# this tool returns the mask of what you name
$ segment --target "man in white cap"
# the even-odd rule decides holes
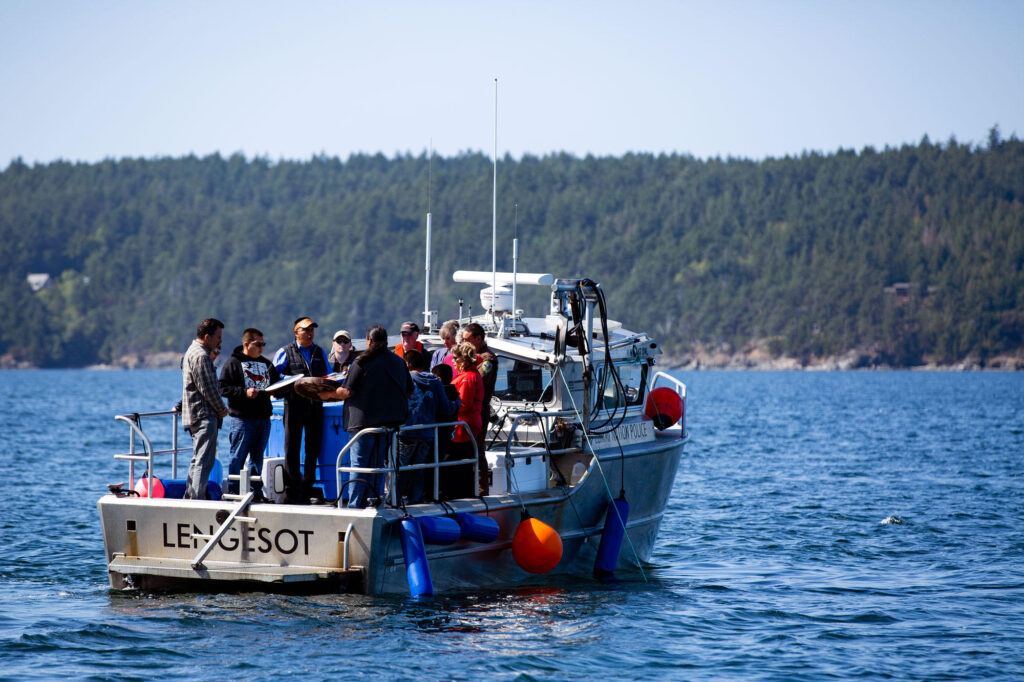
[[[344,377],[347,373],[349,368],[352,363],[359,355],[357,351],[353,350],[352,338],[350,333],[346,330],[341,329],[335,332],[333,336],[332,350],[328,356],[328,361],[331,366],[331,371],[335,373],[341,373]]]
[[[323,407],[322,402],[301,397],[294,392],[290,392],[284,396],[284,435],[285,465],[284,469],[286,493],[285,504],[308,504],[316,481],[317,461],[321,447],[323,423]],[[319,326],[309,316],[302,316],[293,323],[294,342],[278,350],[272,363],[282,376],[300,375],[314,377],[322,377],[329,373],[330,367],[326,352],[314,342],[315,329]],[[305,456],[300,474],[300,449],[305,431]]]

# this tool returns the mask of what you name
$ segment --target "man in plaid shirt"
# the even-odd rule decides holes
[[[207,482],[215,461],[219,423],[228,412],[223,402],[211,354],[221,343],[224,324],[216,319],[210,318],[202,321],[197,328],[197,336],[185,353],[182,365],[183,382],[182,421],[192,438],[194,453],[189,468],[185,499],[206,499]]]

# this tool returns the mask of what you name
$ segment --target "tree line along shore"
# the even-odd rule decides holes
[[[1024,333],[1024,143],[993,128],[981,146],[923,140],[896,148],[847,150],[760,160],[643,154],[581,158],[566,154],[498,159],[498,269],[510,271],[513,230],[518,229],[521,270],[601,281],[613,316],[633,329],[646,330],[663,345],[665,365],[688,368],[1023,368]],[[0,367],[144,366],[185,349],[200,318],[214,316],[227,322],[226,340],[252,325],[263,330],[270,346],[287,344],[290,320],[311,314],[325,332],[419,319],[423,298],[425,212],[430,204],[433,237],[431,299],[442,320],[457,316],[459,297],[480,313],[477,286],[452,283],[454,269],[491,269],[491,160],[470,152],[453,157],[361,155],[275,162],[240,155],[27,164],[15,159],[0,176]],[[544,314],[548,292],[524,287],[519,298],[528,315]]]

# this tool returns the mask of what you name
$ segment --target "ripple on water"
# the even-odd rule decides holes
[[[20,464],[5,473],[6,495],[0,517],[6,560],[0,567],[0,671],[13,678],[83,677],[136,679],[229,677],[254,680],[305,677],[570,679],[820,678],[885,677],[908,679],[1024,677],[1024,622],[1020,619],[1024,474],[1019,465],[1024,436],[1024,375],[900,373],[683,373],[690,387],[687,424],[695,438],[683,456],[645,582],[633,573],[624,583],[596,584],[585,578],[541,579],[541,585],[439,596],[431,600],[353,595],[177,594],[116,593],[108,591],[95,501],[109,483],[126,479],[126,469],[109,457],[128,440],[112,413],[167,408],[181,390],[177,372],[13,372],[1,378],[25,384],[27,399],[0,405],[4,450]],[[33,381],[65,387],[57,397],[30,389]]]

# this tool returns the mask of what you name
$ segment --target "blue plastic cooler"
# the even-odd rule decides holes
[[[321,486],[327,499],[337,499],[338,495],[336,472],[335,474],[338,452],[349,442],[349,434],[344,431],[342,424],[343,402],[324,403],[324,418],[321,447],[317,463],[316,485]],[[284,457],[283,400],[272,400],[271,432],[266,451],[266,457]],[[342,463],[348,465],[348,453],[346,453]],[[342,474],[342,482],[346,481],[346,475]]]

